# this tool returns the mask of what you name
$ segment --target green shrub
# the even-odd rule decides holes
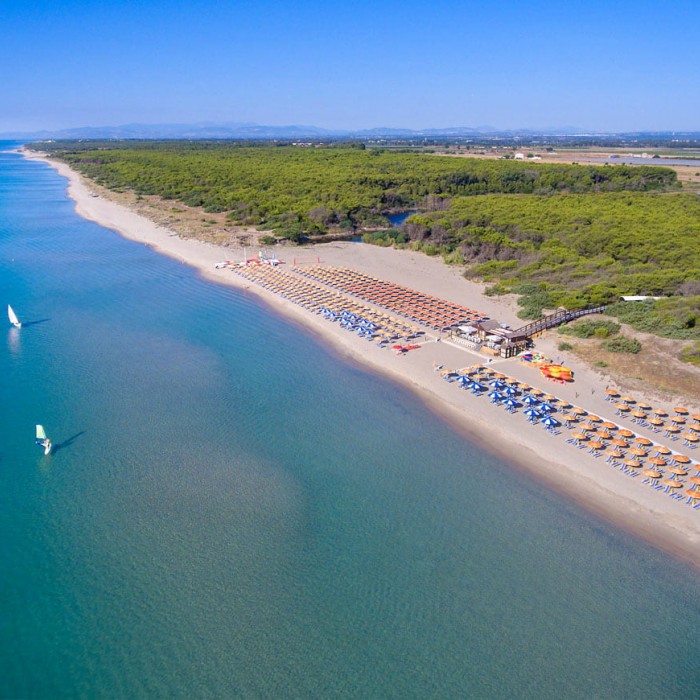
[[[602,347],[608,351],[622,353],[620,352],[636,354],[639,353],[642,348],[641,343],[636,339],[622,336],[606,340],[602,343]]]
[[[682,361],[692,364],[696,366],[700,366],[700,342],[697,341],[690,345],[684,346],[681,350],[679,358]]]
[[[277,240],[274,236],[267,235],[263,236],[262,236],[260,240],[261,244],[266,245],[272,245],[276,244]]]
[[[566,342],[562,342],[558,344],[558,350],[561,351],[566,351],[571,350],[574,348],[573,347],[570,343]]]
[[[612,321],[601,320],[595,321],[580,321],[574,324],[565,324],[558,329],[558,333],[584,339],[593,337],[604,338],[617,334],[620,329],[620,325]]]

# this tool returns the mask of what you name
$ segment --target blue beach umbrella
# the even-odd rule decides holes
[[[527,404],[528,405],[535,405],[539,403],[537,399],[531,395],[527,394],[523,399],[523,403]]]
[[[489,393],[488,396],[490,398],[494,401],[497,401],[502,399],[503,397],[501,393],[495,390]]]
[[[511,397],[517,395],[517,390],[512,387],[507,387],[504,392],[506,394]]]
[[[456,378],[456,381],[464,386],[470,384],[470,379],[465,376],[461,375]]]
[[[549,413],[553,412],[557,409],[551,405],[547,403],[543,403],[539,408],[544,411],[545,411]]]
[[[474,392],[483,391],[484,389],[483,385],[475,381],[473,381],[469,386]]]
[[[556,419],[551,416],[546,416],[540,420],[547,427],[555,427],[560,425],[560,424]]]
[[[514,407],[518,404],[517,403],[513,398],[508,398],[504,403],[506,406],[510,407]]]
[[[525,415],[531,418],[539,418],[543,415],[539,411],[532,407],[527,409],[524,412]]]
[[[489,385],[496,389],[502,389],[505,385],[504,383],[499,380],[495,380],[489,383],[491,384]]]

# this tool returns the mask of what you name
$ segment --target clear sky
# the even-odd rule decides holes
[[[248,122],[273,125],[304,124],[331,128],[489,126],[500,128],[536,128],[570,126],[599,130],[700,130],[700,0],[483,0],[327,1],[283,0],[4,0],[0,5],[0,131],[141,123]]]

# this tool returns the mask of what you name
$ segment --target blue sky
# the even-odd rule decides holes
[[[0,7],[0,131],[132,123],[249,122],[264,124],[308,124],[331,128],[489,126],[500,128],[576,126],[596,130],[700,130],[700,4],[697,0],[556,2],[499,0],[312,2],[298,1],[166,0],[6,0]]]

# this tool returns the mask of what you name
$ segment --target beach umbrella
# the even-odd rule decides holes
[[[651,407],[648,403],[642,402],[638,402],[637,405],[637,407],[641,409],[646,411],[651,409]]]
[[[670,466],[672,467],[668,467],[668,472],[669,471],[674,474],[679,475],[687,475],[687,470],[681,467],[677,466]]]
[[[625,455],[623,453],[621,450],[617,449],[608,449],[607,451],[606,449],[606,454],[612,457],[616,457],[619,458]]]
[[[508,386],[504,391],[504,393],[511,397],[517,394],[518,393],[516,389],[512,387]]]
[[[656,415],[659,416],[667,416],[668,414],[664,410],[660,409],[656,409],[652,412]]]
[[[619,427],[614,423],[609,421],[605,421],[601,423],[601,427],[606,429],[609,430],[613,430]]]
[[[694,421],[696,421],[700,422],[700,414],[692,414],[691,416]]]
[[[517,402],[512,398],[508,398],[504,403],[505,405],[509,407],[513,407],[517,406]]]
[[[665,446],[657,445],[655,448],[657,455],[667,455],[671,453],[671,449]]]
[[[494,402],[500,400],[504,397],[503,396],[500,392],[494,390],[494,391],[489,392],[488,397],[492,399]]]
[[[531,418],[540,418],[542,414],[536,409],[531,407],[524,411],[525,415]]]
[[[652,479],[658,479],[662,477],[662,472],[658,470],[654,469],[644,469],[641,473],[646,476]]]
[[[685,418],[684,418],[680,416],[675,416],[670,418],[670,420],[673,424],[677,425],[681,425],[685,424]]]
[[[686,464],[691,462],[690,458],[684,455],[672,455],[669,459],[678,463]]]
[[[475,392],[484,390],[484,386],[479,383],[480,382],[473,381],[467,386]]]
[[[679,488],[683,486],[683,482],[679,480],[673,479],[667,479],[663,481],[662,480],[662,485],[672,488]]]
[[[636,409],[632,411],[631,415],[637,418],[643,418],[647,415],[642,410]]]
[[[523,403],[524,403],[528,405],[535,405],[539,403],[537,399],[531,395],[528,394],[522,399]]]
[[[629,396],[626,396],[621,398],[621,401],[627,403],[635,403],[635,399],[634,398]]]
[[[600,441],[597,441],[593,440],[595,441],[590,441],[588,444],[590,448],[594,450],[598,450],[603,448],[604,447],[604,443]]]
[[[586,414],[585,410],[579,407],[574,407],[571,409],[571,413],[579,415],[583,415]]]
[[[630,454],[632,454],[640,457],[648,455],[646,454],[648,453],[644,450],[636,447],[634,447],[629,450]]]
[[[690,443],[698,442],[699,438],[695,435],[691,433],[686,433],[681,436],[688,442],[692,442]]]
[[[489,383],[491,384],[489,385],[496,389],[501,389],[506,385],[501,381],[497,379]]]
[[[681,407],[674,407],[674,412],[679,415],[687,415],[688,413],[689,412],[687,408]]]
[[[619,392],[614,389],[609,388],[607,389],[606,390],[606,394],[610,396],[615,397],[619,396]]]
[[[631,437],[635,434],[633,432],[627,429],[620,429],[619,431],[618,429],[618,434],[623,437]]]
[[[546,416],[541,419],[541,422],[547,427],[555,427],[560,425],[559,421],[558,421],[554,418],[551,416]]]
[[[658,426],[662,426],[664,423],[660,418],[656,417],[652,418],[651,417],[648,421],[651,425]]]
[[[624,464],[629,467],[634,468],[638,468],[642,466],[642,462],[635,460],[625,460]]]
[[[619,412],[623,412],[628,411],[630,410],[628,406],[626,404],[622,403],[618,403],[614,404],[614,406]]]
[[[700,476],[691,476],[693,477],[689,477],[689,481],[693,483],[694,484],[700,485]]]
[[[650,460],[648,461],[657,466],[666,466],[667,464],[666,460],[663,459],[658,457],[654,457],[649,459]]]
[[[540,409],[549,413],[556,411],[555,407],[550,404],[546,403],[543,403],[540,407]]]
[[[636,436],[635,440],[638,444],[648,446],[652,445],[652,441],[645,437],[641,436]]]
[[[587,440],[589,436],[585,433],[581,432],[572,432],[572,437],[577,440]]]
[[[697,500],[700,499],[700,491],[698,491],[693,489],[689,489],[685,491],[685,493],[689,498]]]
[[[609,439],[612,437],[611,433],[606,430],[596,430],[595,433],[598,437],[605,439]]]

